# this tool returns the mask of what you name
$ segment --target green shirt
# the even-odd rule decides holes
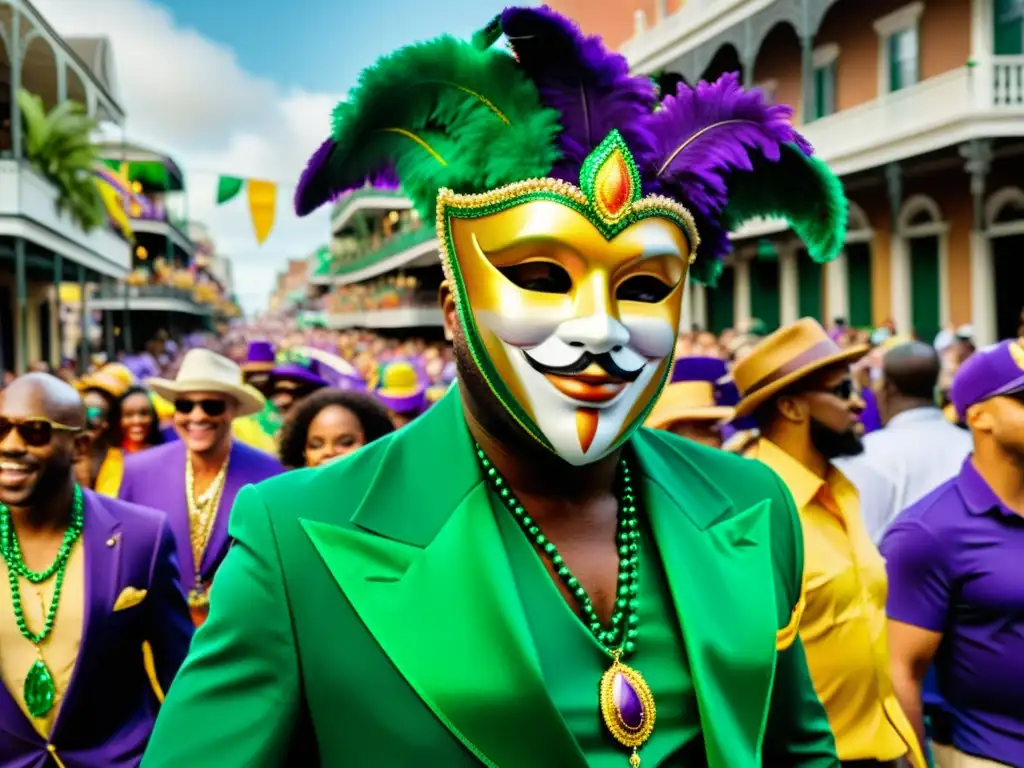
[[[591,768],[627,768],[630,751],[608,733],[598,709],[598,683],[612,661],[561,594],[536,551],[514,519],[492,497],[492,503],[547,687],[558,711],[582,749]],[[656,706],[656,724],[650,740],[638,751],[643,765],[658,766],[672,756],[671,766],[705,765],[697,703],[678,622],[652,537],[642,530],[640,554],[640,599],[637,650],[622,661],[642,674],[653,692]]]

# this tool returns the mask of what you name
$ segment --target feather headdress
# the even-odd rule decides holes
[[[728,233],[754,217],[786,218],[816,261],[827,261],[839,253],[845,234],[847,207],[841,184],[791,125],[792,109],[766,103],[760,90],[743,90],[734,74],[692,87],[682,83],[662,100],[650,78],[630,75],[626,60],[549,8],[508,8],[468,42],[446,36],[398,50],[364,72],[349,100],[336,107],[332,136],[314,153],[300,181],[295,200],[296,213],[303,216],[342,192],[369,182],[399,183],[424,217],[433,218],[439,188],[462,193],[483,192],[529,178],[552,178],[578,184],[587,158],[615,130],[633,155],[644,193],[673,198],[691,211],[702,243],[691,276],[713,285],[721,269],[720,258],[729,251]],[[512,52],[493,47],[503,33]]]

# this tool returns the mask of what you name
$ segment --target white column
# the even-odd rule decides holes
[[[799,278],[798,243],[785,243],[779,249],[780,303],[780,324],[784,326],[796,322],[799,318]]]
[[[950,263],[948,244],[948,230],[937,235],[939,276],[939,290],[940,328],[945,329],[951,325],[951,309],[950,300],[951,296],[950,283]]]
[[[747,327],[751,319],[751,294],[750,265],[747,259],[742,258],[739,254],[735,254],[734,268],[734,316],[733,327],[738,329]]]
[[[706,294],[706,289],[704,285],[694,282],[691,286],[691,292],[693,303],[692,322],[698,325],[702,330],[707,329],[708,325]]]
[[[901,234],[893,233],[891,237],[890,253],[891,273],[891,309],[890,314],[895,322],[898,334],[909,334],[912,329],[912,295],[910,285],[910,264],[907,243]]]
[[[848,260],[844,249],[836,259],[826,265],[827,276],[826,280],[827,286],[825,319],[828,324],[835,318],[841,317],[850,322],[849,311]]]
[[[993,299],[994,279],[990,240],[984,232],[972,231],[970,237],[972,324],[976,343],[981,347],[997,342],[997,330],[995,304]]]
[[[689,273],[687,273],[682,290],[682,304],[680,318],[680,332],[688,332],[693,324],[693,298],[693,283],[690,279]]]

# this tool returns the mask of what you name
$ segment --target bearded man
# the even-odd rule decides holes
[[[148,766],[284,765],[297,745],[315,747],[320,756],[291,764],[537,768],[659,765],[734,768],[837,765],[832,735],[810,680],[796,628],[801,612],[802,556],[796,512],[780,480],[762,465],[641,427],[670,373],[686,277],[713,281],[728,246],[728,228],[767,211],[785,212],[816,258],[830,258],[842,244],[846,207],[838,183],[789,124],[791,112],[741,88],[734,75],[658,100],[650,80],[629,76],[627,62],[547,8],[510,8],[467,43],[449,37],[399,50],[368,70],[336,115],[335,133],[312,158],[297,191],[296,210],[305,214],[349,188],[398,179],[423,216],[436,217],[446,279],[439,298],[456,350],[458,382],[437,404],[405,428],[321,469],[291,473],[241,492],[230,525],[235,542],[215,582],[211,614],[167,700],[144,763]],[[729,205],[728,190],[740,193],[741,206]],[[513,51],[493,46],[504,33]]]
[[[925,768],[915,732],[896,699],[889,671],[885,613],[886,568],[864,525],[858,491],[832,461],[863,452],[863,426],[859,418],[864,406],[851,378],[850,365],[868,352],[867,346],[841,348],[814,319],[805,318],[766,337],[733,369],[733,377],[743,397],[735,409],[736,418],[754,415],[762,437],[748,454],[776,471],[793,496],[801,520],[805,547],[805,605],[799,628],[814,684],[829,716],[842,765],[887,766],[905,757],[917,768]]]

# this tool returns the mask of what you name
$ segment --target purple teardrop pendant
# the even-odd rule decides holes
[[[616,672],[613,681],[613,700],[619,717],[625,726],[631,730],[639,730],[643,724],[644,718],[644,709],[641,699],[625,675],[621,672]]]

